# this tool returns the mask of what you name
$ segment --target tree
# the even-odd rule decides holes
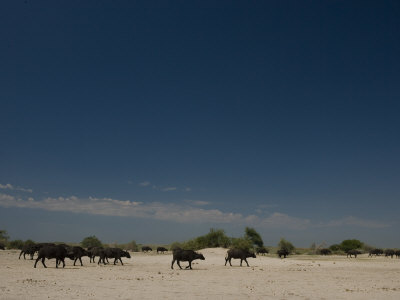
[[[341,250],[341,246],[338,244],[334,244],[329,247],[330,250],[335,252]]]
[[[81,243],[82,247],[86,248],[93,247],[102,247],[102,243],[97,237],[93,235],[94,236],[90,236],[83,239]]]
[[[363,247],[363,243],[360,241],[356,239],[348,239],[350,240],[345,240],[340,244],[340,248],[345,252],[347,252],[351,250],[358,249],[362,248]]]
[[[0,242],[4,242],[5,243],[9,240],[9,236],[6,230],[0,230]]]
[[[253,245],[252,241],[250,239],[241,237],[243,238],[231,238],[232,244],[232,248],[237,248],[245,250],[249,250]]]
[[[280,242],[278,244],[279,249],[281,250],[285,250],[290,253],[292,253],[293,252],[295,248],[293,244],[283,238],[281,238]]]
[[[262,239],[260,235],[254,228],[246,227],[245,230],[245,238],[247,238],[251,240],[253,245],[255,245],[260,248],[264,246],[263,240]]]

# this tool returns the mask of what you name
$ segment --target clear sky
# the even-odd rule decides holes
[[[335,243],[347,238],[358,238],[370,244],[385,247],[399,247],[400,175],[400,1],[55,1],[11,0],[0,3],[0,229],[6,229],[13,239],[80,241],[92,233],[105,242],[170,243],[206,233],[211,227],[225,229],[228,235],[241,236],[248,225],[259,231],[267,245],[275,245],[282,236],[299,246],[308,246],[313,242]]]

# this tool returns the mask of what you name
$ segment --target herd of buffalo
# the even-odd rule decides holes
[[[82,257],[86,256],[90,258],[90,263],[95,262],[95,258],[99,256],[97,264],[108,264],[110,259],[114,259],[114,265],[119,261],[123,266],[122,257],[131,258],[129,252],[118,248],[89,247],[88,250],[78,246],[71,246],[64,244],[42,243],[32,243],[24,246],[19,255],[19,259],[23,256],[25,260],[28,254],[32,261],[34,256],[37,252],[37,257],[34,264],[34,269],[40,260],[46,269],[45,259],[56,259],[56,268],[61,262],[65,268],[65,257],[74,260],[74,267],[78,260],[83,267]],[[175,262],[182,269],[180,262],[188,262],[187,268],[192,269],[192,261],[199,259],[206,260],[203,255],[192,250],[185,250],[180,248],[176,248],[172,251],[173,257],[171,265],[172,270]],[[231,259],[240,259],[240,267],[244,260],[249,267],[247,259],[251,257],[256,258],[256,253],[240,249],[229,249],[225,258],[225,267],[228,262],[232,267]],[[392,258],[395,256],[400,259],[400,250],[386,249],[373,249],[369,251],[369,256],[379,256],[384,255]],[[284,249],[279,249],[276,254],[281,258],[286,258],[290,253]],[[357,257],[361,252],[357,250],[348,250],[347,257]],[[332,254],[330,249],[322,249],[318,252],[322,255],[328,255]],[[163,247],[157,247],[157,253],[164,253],[169,250]],[[154,249],[144,245],[141,252],[150,252]],[[257,253],[263,255],[268,253],[268,249],[260,248]],[[4,250],[4,246],[0,245],[0,249]]]

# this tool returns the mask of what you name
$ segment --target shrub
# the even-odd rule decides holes
[[[338,244],[334,244],[330,246],[329,249],[334,252],[340,251],[341,250],[341,246]]]
[[[292,253],[295,249],[294,245],[288,241],[283,238],[282,237],[278,244],[279,249],[281,250],[285,250],[289,252],[290,253]]]
[[[231,238],[232,244],[231,243],[231,248],[237,248],[245,250],[250,250],[251,247],[252,249],[253,244],[251,240],[247,238],[243,237],[245,238]]]
[[[362,248],[363,244],[361,241],[354,239],[344,240],[340,245],[341,250],[345,251],[343,252],[348,252],[348,251]]]
[[[101,247],[103,246],[101,242],[97,237],[93,235],[94,236],[90,236],[83,239],[81,243],[82,247],[86,248],[93,247]]]
[[[15,249],[19,249],[20,251],[23,247],[24,246],[24,242],[21,240],[13,240],[8,243],[8,248]]]
[[[246,227],[245,230],[245,237],[250,240],[251,240],[252,244],[255,245],[260,248],[264,246],[263,240],[262,239],[260,235],[254,228]]]

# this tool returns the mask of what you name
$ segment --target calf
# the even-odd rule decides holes
[[[36,244],[25,244],[22,248],[20,253],[19,256],[19,260],[22,254],[23,256],[23,258],[26,259],[25,255],[27,254],[30,255],[32,261],[33,259],[34,254],[38,249],[38,245]]]
[[[44,267],[47,268],[45,264],[45,258],[50,259],[56,258],[56,268],[58,268],[59,261],[63,263],[63,269],[65,266],[65,258],[69,256],[68,255],[67,251],[64,246],[58,245],[56,246],[45,246],[40,249],[38,253],[38,256],[33,267],[36,268],[37,263],[40,259],[41,260]]]
[[[173,252],[173,258],[171,266],[171,269],[173,269],[173,266],[176,260],[180,269],[182,269],[181,265],[180,264],[181,261],[188,261],[189,263],[189,265],[185,268],[187,269],[188,268],[192,269],[192,268],[191,264],[193,260],[199,259],[201,260],[205,260],[204,256],[203,255],[192,250],[188,250],[176,249]]]
[[[231,261],[232,258],[236,259],[240,259],[240,266],[242,266],[242,261],[244,260],[249,268],[249,265],[247,259],[249,257],[257,258],[255,257],[257,256],[253,253],[243,249],[231,249],[227,251],[227,254],[225,258],[225,267],[228,261],[229,261],[230,266],[232,266]]]
[[[361,254],[361,252],[357,250],[354,249],[352,250],[347,251],[347,257],[350,257],[350,259],[353,255],[356,259],[357,257],[357,255]]]
[[[114,258],[114,266],[118,260],[120,261],[123,266],[123,263],[121,259],[121,257],[124,257],[131,258],[130,253],[119,248],[107,248],[102,251],[98,264],[99,264],[102,260],[105,265],[105,259],[112,258]]]
[[[289,251],[286,249],[279,249],[277,252],[277,256],[278,254],[279,258],[282,258],[282,255],[284,259],[285,258],[289,255]]]
[[[143,246],[142,248],[142,252],[151,252],[152,250],[152,248],[148,246]]]
[[[157,255],[159,252],[163,253],[168,251],[169,250],[164,247],[158,247],[157,250]]]

